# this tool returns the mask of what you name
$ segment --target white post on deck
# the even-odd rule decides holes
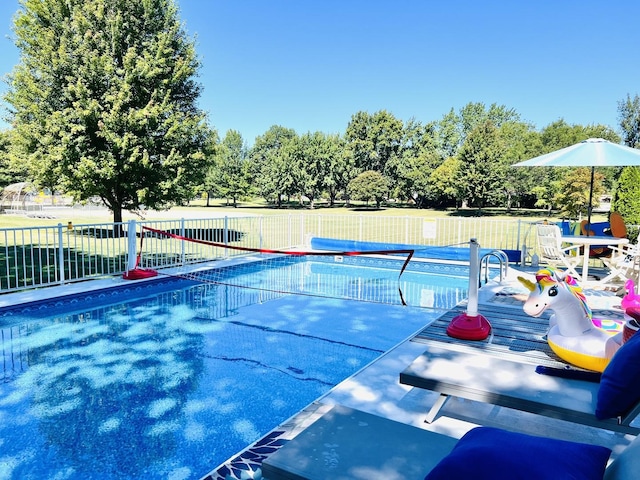
[[[128,254],[127,271],[135,269],[137,262],[137,241],[136,243],[137,237],[136,233],[137,231],[137,227],[136,220],[129,220],[128,225],[127,235],[128,239]]]
[[[476,238],[470,238],[470,253],[469,276],[469,292],[467,310],[467,316],[474,317],[478,316],[478,294],[479,272],[479,244]]]
[[[466,312],[453,318],[446,331],[449,336],[466,340],[484,340],[489,334],[491,330],[491,326],[487,319],[478,313],[479,266],[479,245],[476,238],[470,238],[469,284],[469,288],[467,308]]]

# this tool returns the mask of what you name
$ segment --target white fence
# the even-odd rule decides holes
[[[435,246],[466,246],[470,238],[476,238],[483,248],[520,251],[524,245],[534,244],[529,223],[518,220],[495,220],[483,218],[443,218],[431,219],[411,217],[357,216],[342,216],[315,214],[290,214],[286,215],[242,217],[228,217],[158,221],[89,224],[0,229],[0,293],[9,292],[123,274],[134,266],[139,250],[141,266],[149,268],[173,267],[241,255],[247,252],[226,247],[233,246],[256,249],[308,248],[311,237],[324,237],[349,240]],[[179,237],[197,240],[193,242],[170,239],[153,231],[169,232]]]

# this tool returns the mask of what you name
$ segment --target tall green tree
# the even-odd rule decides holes
[[[447,206],[452,204],[458,207],[463,199],[463,187],[459,180],[462,167],[460,160],[455,157],[449,157],[430,174],[430,182],[432,190],[440,206]]]
[[[329,197],[330,207],[334,205],[339,194],[346,194],[348,183],[355,177],[355,162],[349,151],[345,147],[345,141],[339,134],[334,134],[327,137],[329,143],[328,148],[330,149],[328,171],[325,180],[325,187]]]
[[[623,135],[623,140],[626,145],[634,148],[640,146],[640,97],[636,94],[632,99],[630,95],[627,95],[626,99],[618,103],[618,108],[619,120]]]
[[[640,224],[640,168],[636,167],[622,168],[616,183],[616,187],[613,198],[612,205],[612,210],[621,213],[627,223],[635,225]],[[626,98],[618,103],[619,124],[621,128],[623,142],[628,146],[635,148],[640,148],[640,97],[636,94],[633,98],[628,94]]]
[[[311,199],[312,205],[316,184],[322,179],[312,179],[307,172],[307,168],[305,160],[306,150],[306,145],[308,141],[308,135],[299,136],[297,135],[284,143],[280,156],[274,166],[278,166],[278,176],[281,187],[281,192],[285,194],[289,197],[294,194],[298,199],[301,206],[304,204],[303,198],[304,192],[308,188],[311,192]]]
[[[494,205],[499,202],[503,195],[502,186],[504,185],[507,166],[504,159],[505,146],[495,125],[488,119],[476,127],[467,137],[462,147],[459,157],[462,166],[459,184],[464,198],[468,201],[469,205],[481,209],[490,205]]]
[[[612,210],[617,211],[622,214],[628,224],[636,225],[640,224],[640,167],[629,167],[622,169],[617,182],[612,204]],[[627,95],[626,99],[618,103],[618,109],[620,126],[622,131],[622,139],[626,145],[635,148],[640,148],[640,97],[636,94],[632,99],[630,95]]]
[[[386,166],[390,159],[397,155],[400,149],[403,132],[403,122],[384,109],[371,115],[366,112],[359,112],[353,115],[346,129],[345,138],[355,160],[356,166],[360,172],[371,170],[386,174]]]
[[[378,209],[382,202],[386,197],[389,188],[387,179],[379,172],[368,170],[360,174],[351,181],[348,186],[348,192],[351,198],[358,200],[363,200],[367,202],[370,200],[374,200]]]
[[[297,181],[301,195],[306,196],[310,202],[310,208],[313,209],[316,201],[327,187],[332,178],[332,173],[331,168],[335,163],[334,157],[340,158],[341,154],[335,139],[321,132],[307,133],[300,137],[300,149],[297,153],[296,163]]]
[[[290,193],[292,183],[290,175],[283,157],[283,148],[286,143],[297,136],[295,130],[278,125],[272,125],[265,134],[256,138],[254,145],[249,153],[250,161],[250,170],[255,183],[254,188],[268,201],[275,201],[280,207],[282,195]]]
[[[614,198],[612,204],[612,210],[620,213],[624,218],[626,223],[632,225],[640,225],[640,167],[627,167],[622,170]]]
[[[18,141],[38,177],[58,178],[65,191],[81,201],[97,196],[112,210],[115,223],[121,221],[123,210],[162,209],[189,201],[205,170],[206,160],[203,150],[209,132],[204,114],[196,105],[202,88],[195,80],[199,66],[194,43],[183,30],[174,0],[20,0],[21,7],[15,18],[15,39],[22,58],[10,76],[10,86],[6,97]]]
[[[212,181],[215,185],[214,189],[222,198],[231,199],[235,208],[237,204],[238,199],[246,197],[249,195],[251,188],[251,180],[249,166],[247,159],[247,148],[241,134],[235,130],[229,130],[216,150],[215,160],[215,165],[213,166]]]
[[[424,151],[415,156],[410,152],[403,152],[403,155],[392,160],[394,164],[393,189],[392,193],[394,198],[409,199],[415,202],[417,208],[426,208],[428,199],[432,199],[430,175],[434,168],[434,154]],[[435,160],[439,160],[438,156]]]
[[[591,186],[591,168],[579,168],[571,169],[567,175],[560,182],[560,186],[556,195],[554,201],[560,208],[560,215],[573,218],[588,214],[589,194]],[[600,196],[604,192],[603,183],[603,176],[600,172],[595,172],[593,183],[593,196],[592,201],[597,203]]]
[[[460,109],[461,134],[461,138],[464,143],[468,135],[480,125],[489,120],[496,128],[500,128],[504,123],[511,122],[516,122],[520,120],[520,116],[514,109],[494,103],[487,108],[483,102],[470,102]]]
[[[12,130],[0,131],[0,189],[8,185],[15,183],[24,182],[28,180],[28,173],[27,164],[16,159],[15,151],[12,138],[14,134]]]
[[[440,119],[437,123],[436,129],[437,135],[438,145],[441,155],[445,158],[449,158],[456,155],[462,143],[462,132],[460,116],[452,109]]]
[[[434,123],[424,125],[412,118],[404,125],[400,151],[387,163],[386,174],[393,186],[393,194],[395,198],[408,199],[413,200],[418,208],[426,207],[430,201],[436,201],[431,187],[430,176],[431,172],[441,164],[443,160],[437,147],[436,128]]]
[[[537,156],[541,146],[539,133],[535,131],[533,126],[524,122],[510,121],[502,124],[499,128],[499,134],[505,146],[504,157],[508,165]],[[514,205],[519,206],[530,201],[531,193],[536,184],[530,168],[506,168],[505,182],[502,187],[505,196],[507,211]]]
[[[446,158],[458,155],[468,135],[478,126],[487,121],[491,121],[496,128],[500,128],[503,124],[511,122],[520,122],[520,116],[515,109],[493,103],[487,108],[485,104],[481,102],[470,102],[463,106],[457,114],[452,108],[437,124],[437,135],[439,147],[441,150],[443,158]]]
[[[211,198],[219,198],[223,196],[217,179],[217,161],[219,157],[219,152],[220,146],[218,132],[215,129],[210,131],[205,149],[205,153],[208,160],[207,165],[202,183],[200,186],[200,192],[206,195],[206,206],[209,207]]]

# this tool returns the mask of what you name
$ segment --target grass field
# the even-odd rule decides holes
[[[259,203],[239,203],[237,208],[227,206],[225,200],[215,200],[207,208],[203,201],[195,201],[189,206],[175,207],[167,211],[148,211],[141,217],[125,211],[124,220],[134,219],[139,220],[165,220],[185,218],[205,218],[231,216],[247,216],[300,214],[311,215],[316,214],[341,216],[346,215],[372,216],[381,217],[415,217],[428,219],[441,217],[475,217],[499,219],[520,219],[526,221],[548,220],[553,222],[561,220],[556,216],[548,216],[545,210],[514,209],[509,212],[503,209],[485,209],[480,216],[475,209],[460,210],[450,209],[446,210],[418,209],[412,206],[387,206],[377,209],[362,205],[328,207],[320,206],[312,210],[300,207],[296,201],[282,208],[277,208]],[[0,214],[0,228],[29,227],[57,225],[61,223],[65,226],[70,220],[73,224],[110,223],[114,220],[112,214],[104,208],[92,207],[91,209],[67,208],[52,209],[52,207],[45,207],[44,213],[51,213],[51,219],[40,216],[16,214]],[[607,221],[607,214],[597,213],[593,215],[593,221]]]

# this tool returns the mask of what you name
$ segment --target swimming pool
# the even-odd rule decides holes
[[[0,384],[0,478],[43,479],[198,479],[204,475],[423,326],[466,296],[468,284],[466,267],[418,263],[402,275],[400,284],[409,306],[375,303],[379,299],[397,295],[398,267],[387,260],[329,258],[322,262],[299,262],[262,268],[259,263],[226,269],[227,285],[200,283],[170,277],[124,287],[0,309],[0,346],[3,358],[3,380]],[[263,285],[278,276],[303,286],[304,294],[232,286],[232,282],[249,279],[248,284]],[[347,292],[363,301],[338,298]]]

